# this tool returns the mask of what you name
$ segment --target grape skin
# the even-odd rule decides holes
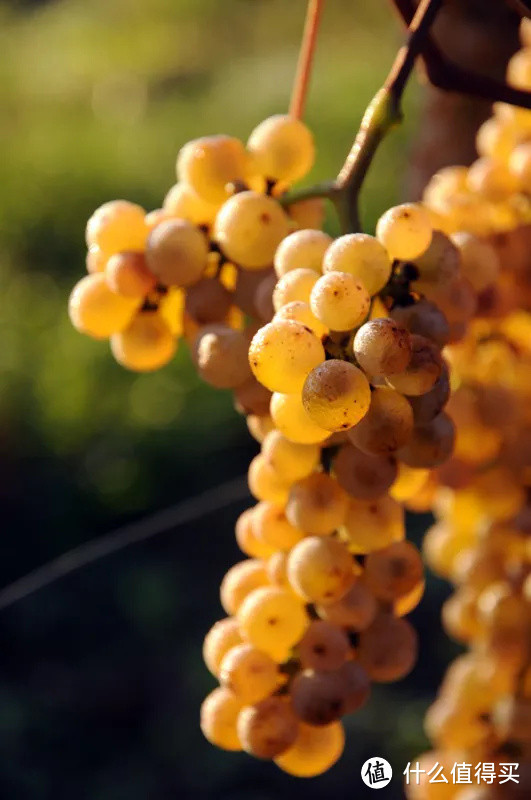
[[[297,737],[299,728],[297,720],[289,704],[285,699],[278,697],[270,697],[257,704],[243,708],[238,717],[237,726],[238,735],[244,750],[255,757],[266,759],[272,759],[280,755],[293,745]]]
[[[257,332],[251,342],[248,355],[251,368],[257,379],[271,391],[291,394],[300,391],[309,372],[325,359],[325,353],[322,344],[312,331],[300,324],[286,320],[277,320],[266,325]]]
[[[302,399],[304,407],[313,421],[321,427],[333,432],[349,428],[358,423],[368,411],[371,400],[370,386],[363,372],[348,362],[330,358],[316,367],[307,375],[302,392]]]

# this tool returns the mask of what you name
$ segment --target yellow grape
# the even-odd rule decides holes
[[[376,387],[370,395],[370,405],[367,413],[348,433],[349,440],[359,449],[366,453],[376,455],[384,455],[389,454],[406,444],[412,433],[414,420],[412,406],[405,397],[393,389],[386,387]]]
[[[443,232],[435,230],[428,249],[413,261],[418,274],[418,278],[413,285],[421,292],[426,284],[443,284],[453,279],[458,275],[460,268],[460,253],[454,242]]]
[[[274,553],[274,549],[258,538],[255,533],[254,526],[255,507],[247,509],[240,515],[236,523],[235,530],[235,535],[236,541],[241,551],[252,558],[261,559],[267,559]]]
[[[86,268],[88,273],[90,274],[104,271],[107,263],[108,257],[97,245],[91,245],[88,249],[86,257]]]
[[[370,386],[363,372],[349,362],[336,359],[329,359],[320,364],[311,371],[305,380],[302,392],[302,401],[305,409],[312,420],[321,427],[333,432],[347,429],[358,423],[366,414],[371,402]]]
[[[219,203],[210,203],[198,194],[188,185],[184,183],[176,183],[167,193],[163,202],[163,211],[169,216],[187,220],[195,225],[211,225],[214,221],[219,207]]]
[[[345,545],[335,539],[321,536],[312,536],[304,539],[293,548],[288,557],[288,576],[290,583],[294,590],[309,602],[323,604],[336,602],[344,596],[353,584],[356,574],[361,571],[353,559]]]
[[[344,730],[340,722],[334,722],[328,725],[316,727],[300,723],[297,736],[293,745],[281,755],[274,759],[276,764],[284,771],[296,777],[312,777],[322,774],[335,764],[343,752],[345,741]]]
[[[321,450],[317,444],[298,444],[290,441],[278,430],[274,429],[267,434],[262,443],[262,453],[267,462],[274,470],[278,476],[284,480],[292,482],[302,479],[311,473],[318,466]]]
[[[379,498],[371,501],[351,500],[349,504],[344,524],[344,532],[347,545],[350,551],[356,554],[364,554],[379,550],[404,539],[405,535],[404,511],[402,506],[385,493]]]
[[[237,723],[237,729],[239,738],[245,751],[258,758],[271,759],[279,756],[293,745],[297,737],[299,725],[288,701],[282,697],[269,697],[254,705],[245,708],[240,712]]]
[[[523,190],[529,194],[531,191],[531,144],[527,142],[515,148],[511,155],[509,163],[509,168],[512,174],[517,180]]]
[[[297,647],[297,653],[303,669],[312,669],[320,671],[338,670],[348,657],[350,650],[349,640],[345,632],[335,625],[325,620],[314,620],[310,624],[303,637]]]
[[[328,535],[342,525],[347,509],[348,499],[345,493],[334,479],[325,473],[321,472],[316,472],[294,484],[291,488],[286,508],[286,516],[293,525],[307,533],[323,536]]]
[[[314,333],[302,325],[288,320],[276,320],[262,327],[252,339],[249,349],[249,363],[256,378],[271,391],[291,394],[300,391],[309,372],[325,359],[325,352],[321,342]]]
[[[251,191],[245,191],[236,194],[226,201],[219,211],[214,225],[213,236],[227,258],[245,269],[256,270],[272,265],[276,249],[289,232],[289,220],[279,203],[271,197]]]
[[[322,339],[329,331],[327,327],[319,320],[315,316],[311,310],[309,303],[301,301],[292,301],[282,306],[274,315],[273,321],[280,320],[290,320],[301,324],[308,328],[317,336]]]
[[[249,414],[246,419],[248,429],[251,435],[257,442],[262,443],[268,433],[275,428],[272,418],[269,413],[263,415]]]
[[[310,307],[315,316],[324,324],[332,330],[341,331],[348,331],[360,324],[366,317],[369,311],[370,303],[370,297],[364,285],[349,274],[342,272],[329,272],[317,280],[311,292],[310,299]]]
[[[421,580],[412,588],[410,592],[395,600],[393,608],[394,612],[397,617],[402,617],[407,615],[417,607],[423,597],[425,589],[425,579]]]
[[[285,515],[283,510],[273,503],[261,502],[256,508],[254,518],[254,529],[256,537],[263,541],[276,550],[288,551],[299,541],[303,538],[304,533],[289,523]]]
[[[491,117],[480,126],[476,135],[476,147],[480,156],[487,156],[495,158],[503,162],[508,162],[513,149],[518,143],[519,136],[517,127],[512,120]]]
[[[237,563],[231,567],[225,575],[221,583],[220,590],[220,597],[222,606],[227,613],[234,616],[245,598],[250,592],[259,587],[268,585],[268,577],[263,563],[258,559],[248,559]]]
[[[70,295],[68,309],[71,322],[77,330],[94,338],[101,339],[107,338],[127,327],[131,322],[140,302],[137,298],[127,298],[117,294],[110,289],[103,273],[99,272],[84,276],[74,287]]]
[[[267,462],[262,454],[258,454],[251,462],[248,471],[248,480],[249,488],[254,497],[262,501],[266,501],[283,506],[286,502],[288,498],[290,484],[282,480]]]
[[[423,202],[432,209],[440,210],[444,212],[447,208],[447,204],[453,197],[466,191],[467,183],[467,168],[463,166],[450,166],[438,170],[430,179],[423,192]]]
[[[242,639],[240,634],[237,620],[231,617],[227,617],[215,623],[205,636],[203,647],[203,658],[207,667],[214,676],[218,676],[221,663],[226,653],[237,645],[242,643]]]
[[[145,220],[145,211],[142,207],[124,200],[117,200],[105,203],[96,210],[87,222],[86,231],[86,241],[88,247],[96,246],[108,256],[121,251],[143,251],[148,234],[148,230]]]
[[[322,442],[329,437],[330,432],[316,425],[305,411],[300,394],[284,394],[276,392],[271,396],[270,411],[274,424],[286,438],[295,443],[306,444],[313,444]]]
[[[156,287],[156,279],[147,266],[143,253],[127,251],[112,255],[106,264],[105,275],[110,288],[116,293],[126,297],[142,298]]]
[[[368,628],[360,633],[358,651],[358,661],[365,669],[372,680],[378,682],[392,682],[400,679],[410,672],[417,658],[418,646],[416,631],[407,620],[381,613]]]
[[[414,259],[423,254],[429,247],[432,237],[432,229],[429,217],[426,211],[421,205],[413,203],[406,203],[389,209],[379,219],[376,228],[376,235],[387,251],[392,259],[409,260]]]
[[[385,601],[394,601],[410,593],[423,579],[423,568],[422,559],[418,550],[411,542],[405,540],[391,543],[386,547],[369,553],[366,559],[364,567],[364,578],[369,588],[378,599]]]
[[[402,462],[398,462],[398,473],[396,479],[390,488],[390,493],[391,497],[400,503],[409,499],[422,489],[429,476],[429,470],[418,468],[417,469],[410,467]]]
[[[354,338],[353,347],[354,354],[360,366],[370,375],[375,376],[402,373],[407,369],[412,357],[412,338],[406,329],[401,327],[395,322],[388,318],[381,318],[371,320],[360,327]]]
[[[182,336],[183,331],[183,316],[185,299],[183,290],[177,287],[170,287],[166,293],[160,298],[159,305],[159,313],[168,325],[172,333],[176,337]]]
[[[213,744],[223,749],[231,751],[238,751],[242,749],[236,729],[237,719],[242,707],[242,703],[233,692],[223,686],[213,690],[205,699],[201,707],[200,720],[201,729],[205,737]]]
[[[203,137],[189,142],[182,147],[178,155],[176,168],[178,180],[191,188],[206,202],[212,204],[221,204],[226,200],[229,194],[227,184],[237,181],[244,181],[249,178],[251,170],[250,159],[242,143],[237,138],[221,135]]]
[[[432,388],[442,371],[442,359],[439,350],[434,342],[421,336],[411,335],[412,354],[408,364],[404,370],[386,374],[386,380],[391,387],[404,394],[415,396],[424,394]]]
[[[242,636],[258,649],[270,655],[274,660],[279,662],[285,660],[290,650],[302,637],[309,623],[305,609],[297,598],[290,591],[274,586],[255,590],[245,599],[238,612],[238,619]]]
[[[174,356],[177,346],[177,342],[167,323],[158,311],[142,311],[135,316],[127,328],[111,336],[111,350],[118,363],[131,370],[142,372],[154,371],[166,365]]]
[[[485,198],[492,201],[503,201],[511,194],[516,192],[518,188],[518,182],[516,178],[509,169],[507,165],[494,158],[483,156],[475,161],[469,168],[467,181],[470,190],[482,195]]]
[[[297,268],[288,272],[279,279],[274,288],[273,293],[273,307],[277,313],[282,307],[291,302],[298,301],[309,303],[311,292],[318,278],[317,274],[314,270],[306,268]]]
[[[159,281],[166,285],[171,285],[187,287],[197,282],[205,271],[207,264],[208,246],[206,237],[199,229],[186,220],[176,219],[170,219],[160,223],[151,232],[146,245],[146,260],[149,268]]]
[[[332,623],[333,625],[359,632],[369,627],[375,618],[378,610],[378,605],[376,599],[362,579],[356,579],[353,585],[345,595],[335,602],[317,606],[317,611],[320,617]]]
[[[475,290],[479,292],[496,282],[500,268],[499,258],[494,247],[486,241],[466,232],[457,232],[451,238],[458,248],[461,256],[461,272],[470,282]]]
[[[323,273],[338,271],[350,274],[363,285],[371,296],[377,294],[387,283],[391,275],[392,264],[386,249],[375,237],[362,233],[356,233],[342,236],[336,239],[327,249],[323,264]]]
[[[231,690],[244,704],[251,704],[256,703],[264,699],[274,692],[282,682],[277,663],[267,654],[247,643],[241,643],[229,650],[224,657],[221,663],[219,673],[220,684]]]
[[[295,231],[287,236],[279,245],[274,257],[274,266],[276,274],[280,278],[289,272],[301,268],[313,270],[316,274],[321,274],[324,255],[333,241],[331,237],[321,230],[309,229]]]
[[[531,49],[525,48],[520,50],[512,56],[508,64],[506,74],[508,83],[515,87],[526,90],[531,90]]]
[[[268,118],[259,124],[252,132],[247,143],[247,147],[252,156],[257,171],[269,179],[291,183],[298,181],[307,174],[313,165],[315,152],[312,134],[305,124],[294,116],[277,114]]]

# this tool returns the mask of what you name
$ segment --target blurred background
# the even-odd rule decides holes
[[[71,286],[84,272],[84,223],[95,207],[112,198],[126,198],[154,209],[175,180],[174,163],[178,148],[190,138],[216,132],[244,137],[262,118],[287,108],[305,7],[304,0],[22,0],[0,3],[0,491],[4,517],[0,561],[1,586],[77,544],[243,474],[257,448],[227,394],[199,383],[184,345],[172,364],[157,374],[138,377],[119,368],[105,345],[82,337],[69,324],[65,305]],[[401,772],[427,744],[422,731],[422,715],[455,648],[440,631],[437,612],[449,589],[430,577],[425,599],[413,616],[421,641],[419,664],[405,681],[375,690],[369,706],[347,722],[348,742],[345,754],[333,771],[309,782],[296,782],[269,764],[214,749],[203,738],[197,725],[200,702],[216,683],[201,661],[201,643],[206,630],[222,615],[217,588],[226,569],[242,557],[233,540],[233,524],[247,500],[215,513],[199,513],[196,520],[87,567],[0,612],[0,797],[9,800],[164,800],[177,797],[267,800],[303,793],[306,798],[367,796],[358,772],[366,758],[381,754],[393,764],[397,778],[386,790],[387,798],[401,798]],[[333,176],[341,165],[367,103],[384,78],[399,42],[399,27],[386,4],[333,0],[326,7],[307,113],[319,149],[311,181]],[[371,172],[364,198],[364,218],[369,231],[378,215],[400,197],[419,106],[418,86],[406,96],[406,123],[386,141]],[[409,526],[417,541],[429,520],[417,517]]]

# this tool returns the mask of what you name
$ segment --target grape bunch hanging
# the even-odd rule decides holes
[[[417,634],[405,617],[421,600],[424,588],[422,556],[405,537],[404,510],[433,510],[438,520],[426,536],[425,557],[430,566],[458,587],[442,611],[448,632],[471,647],[451,668],[425,724],[434,745],[433,761],[499,760],[517,747],[521,763],[531,762],[530,562],[531,332],[529,277],[531,270],[531,111],[500,104],[478,133],[479,159],[469,168],[447,167],[432,178],[421,203],[406,203],[387,210],[378,220],[375,236],[354,231],[333,239],[323,231],[323,199],[290,200],[293,187],[314,164],[314,138],[304,123],[291,115],[276,115],[257,125],[246,145],[229,135],[204,137],[185,144],[177,157],[177,183],[168,191],[161,208],[150,212],[124,200],[101,205],[87,223],[87,271],[71,293],[69,309],[73,326],[96,339],[108,339],[115,359],[130,370],[153,371],[169,362],[184,339],[200,376],[213,387],[233,390],[235,405],[261,449],[248,468],[249,488],[256,501],[236,522],[236,539],[245,558],[228,571],[219,590],[225,616],[206,634],[203,659],[220,684],[203,702],[200,725],[207,739],[220,747],[272,760],[284,771],[304,778],[322,773],[335,763],[345,747],[341,717],[357,711],[369,699],[371,683],[397,681],[410,671],[417,657]],[[531,89],[531,32],[523,26],[524,48],[509,64],[509,83]],[[423,783],[408,788],[412,799],[457,797],[455,786]],[[462,800],[506,797],[490,787]]]

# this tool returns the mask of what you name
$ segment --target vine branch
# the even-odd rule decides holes
[[[321,16],[324,5],[324,0],[308,0],[308,5],[295,77],[290,101],[289,114],[300,120],[303,116],[317,40]]]

